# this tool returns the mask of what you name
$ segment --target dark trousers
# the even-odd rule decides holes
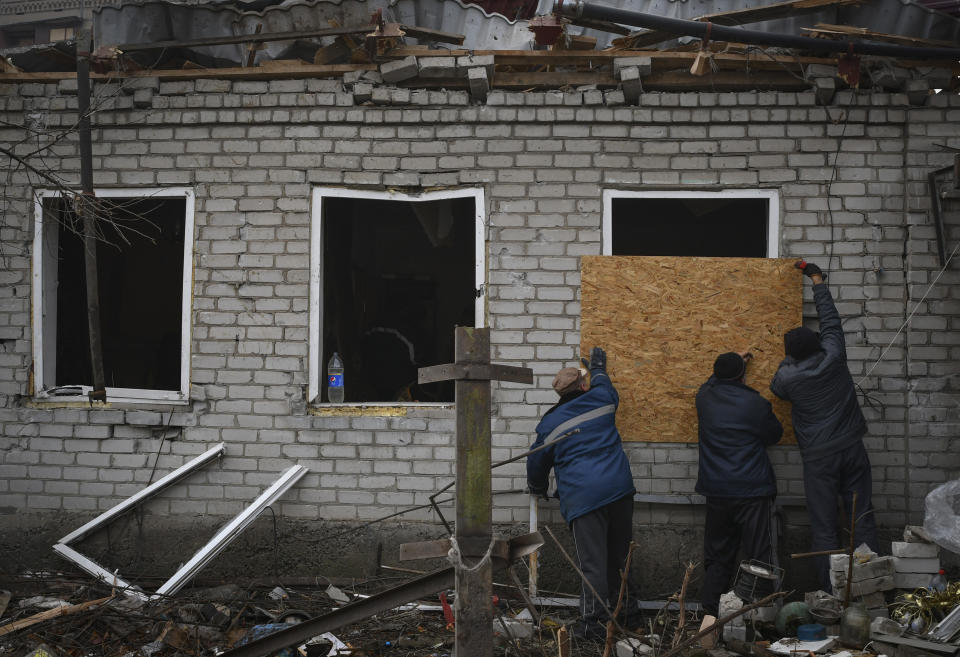
[[[872,505],[872,476],[868,455],[861,440],[838,453],[812,461],[805,461],[803,469],[805,494],[810,521],[812,538],[811,551],[831,550],[849,546],[840,544],[838,529],[838,496],[842,501],[846,522],[849,528],[853,496],[856,492],[856,522],[854,538],[854,548],[865,542],[874,551],[879,552],[875,518]],[[826,591],[830,591],[829,566],[829,557],[815,557],[819,586]]]
[[[737,555],[742,544],[744,557],[772,565],[771,517],[773,497],[747,498],[732,498],[706,497],[706,518],[704,538],[704,580],[701,592],[701,603],[705,613],[717,617],[720,597],[730,586],[738,568]]]
[[[571,524],[579,566],[586,580],[590,583],[602,601],[602,605],[587,585],[582,585],[580,608],[583,629],[588,634],[605,631],[605,624],[608,619],[603,604],[613,611],[619,594],[621,574],[632,538],[633,496],[628,495],[577,518]],[[625,595],[624,609],[628,615],[639,600],[638,589],[628,576],[628,589]]]

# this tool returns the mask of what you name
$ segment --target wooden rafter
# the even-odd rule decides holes
[[[824,24],[819,23],[813,28],[801,28],[812,36],[827,38],[834,38],[839,39],[854,36],[869,40],[905,45],[939,47],[956,47],[955,43],[950,41],[919,38],[893,34],[879,33],[863,28],[842,25]]]
[[[861,4],[867,0],[787,0],[773,4],[704,15],[690,20],[705,22],[713,22],[719,25],[736,26],[816,12],[828,7],[835,7]],[[613,46],[617,48],[643,48],[675,38],[676,35],[656,30],[644,30],[613,41]]]

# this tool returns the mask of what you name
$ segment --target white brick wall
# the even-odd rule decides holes
[[[539,416],[555,399],[548,386],[554,370],[575,360],[579,342],[579,255],[600,254],[601,190],[737,186],[779,189],[782,196],[781,254],[814,259],[834,270],[830,283],[845,319],[851,369],[858,380],[879,356],[939,270],[925,181],[927,173],[953,161],[938,143],[960,147],[958,97],[934,96],[926,108],[909,107],[903,95],[839,92],[833,107],[817,107],[812,93],[647,93],[636,107],[624,106],[621,92],[525,93],[490,91],[486,106],[472,106],[465,92],[375,89],[374,105],[352,106],[353,96],[334,80],[247,82],[202,80],[145,85],[150,108],[134,109],[132,96],[120,95],[96,115],[94,136],[97,185],[192,186],[197,197],[192,360],[192,405],[168,420],[182,435],[164,444],[157,470],[165,473],[220,441],[227,442],[226,458],[167,492],[153,513],[231,515],[293,462],[311,471],[280,505],[282,513],[302,519],[372,519],[418,503],[449,482],[453,471],[453,410],[412,408],[402,417],[331,417],[306,415],[307,298],[311,185],[329,184],[379,190],[387,186],[484,186],[488,205],[488,317],[495,361],[534,368],[536,387],[505,384],[494,390],[495,460],[523,453]],[[31,180],[20,170],[6,183],[0,254],[0,514],[19,510],[85,512],[108,508],[145,485],[169,414],[149,409],[30,408],[26,398],[31,358],[30,319]],[[960,455],[950,446],[960,419],[960,289],[956,272],[941,277],[896,345],[862,386],[876,404],[866,408],[880,524],[893,527],[922,519],[922,499],[932,486],[959,475]],[[631,444],[627,448],[640,494],[692,494],[697,468],[696,446]],[[57,96],[57,84],[0,85],[0,116],[8,125],[23,123],[25,113],[43,112],[50,126],[70,126],[75,120],[76,96]],[[801,463],[794,447],[772,449],[781,494],[802,495]],[[696,523],[695,511],[681,506],[639,505],[638,520],[651,523]],[[524,522],[528,512],[523,494],[496,495],[496,521]],[[76,181],[76,140],[67,139],[45,162]],[[494,473],[494,491],[522,489],[525,471],[519,462]],[[0,129],[3,141],[20,140],[18,129]],[[960,228],[950,228],[948,244],[957,244]],[[410,519],[434,519],[430,511],[418,511]]]

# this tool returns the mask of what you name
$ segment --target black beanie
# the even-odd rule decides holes
[[[745,363],[742,357],[738,354],[734,352],[727,352],[717,357],[713,368],[714,374],[718,379],[729,380],[736,380],[741,378],[745,372]]]
[[[784,336],[784,345],[785,353],[798,361],[802,360],[815,353],[820,349],[820,341],[817,333],[806,327],[797,327],[787,332]]]

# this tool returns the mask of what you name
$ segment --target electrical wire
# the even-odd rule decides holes
[[[867,379],[874,370],[884,358],[887,353],[893,346],[899,336],[910,322],[912,318],[933,288],[938,282],[948,267],[960,248],[960,243],[959,241],[943,266],[928,287],[921,298],[915,305],[905,320],[901,325],[887,346],[882,352],[877,360],[868,370],[861,379],[856,382],[857,387]]]

